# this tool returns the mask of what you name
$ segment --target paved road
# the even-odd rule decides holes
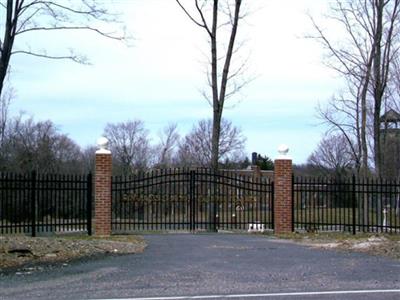
[[[18,275],[14,273],[0,276],[0,299],[113,299],[147,297],[208,296],[213,295],[215,300],[224,295],[240,295],[233,298],[271,299],[400,299],[400,261],[381,258],[360,254],[354,254],[312,249],[284,241],[253,235],[207,234],[171,234],[169,235],[150,235],[144,236],[150,245],[143,254],[111,257],[78,262],[65,266],[58,266],[33,272],[32,274]],[[306,294],[310,292],[334,291],[377,290],[398,290],[388,292],[344,294]],[[271,295],[275,293],[303,293],[299,294]]]

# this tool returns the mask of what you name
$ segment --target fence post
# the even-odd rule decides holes
[[[32,171],[31,176],[30,192],[31,200],[31,235],[32,237],[36,237],[36,215],[37,211],[36,198],[36,171]]]
[[[217,212],[216,207],[218,183],[217,181],[219,177],[217,176],[218,172],[214,169],[208,171],[212,179],[210,179],[212,183],[211,187],[209,188],[212,188],[212,193],[213,197],[211,197],[211,201],[208,205],[209,214],[208,221],[208,226],[207,230],[211,231],[212,232],[217,232],[218,230],[216,224],[216,216]]]
[[[292,232],[293,221],[292,182],[292,161],[287,154],[289,150],[285,144],[278,147],[279,156],[275,159],[274,166],[274,206],[273,204],[274,212],[274,232],[277,234]]]
[[[90,172],[87,176],[87,198],[87,204],[86,208],[87,212],[87,227],[88,235],[92,235],[92,175]]]
[[[194,231],[196,229],[195,226],[195,202],[194,204],[195,198],[195,171],[193,170],[191,170],[189,174],[190,177],[189,182],[189,193],[190,207],[189,212],[190,210],[190,231]]]
[[[112,165],[112,159],[111,152],[107,150],[108,140],[104,137],[98,139],[97,143],[100,149],[96,151],[95,158],[95,221],[94,223],[95,235],[100,236],[109,236],[111,233],[111,187]]]
[[[294,232],[295,230],[295,226],[294,221],[295,215],[294,206],[295,208],[294,199],[295,199],[294,192],[294,187],[295,177],[293,171],[292,172],[292,179],[291,188],[292,186],[291,195],[291,210],[292,218],[291,231]]]

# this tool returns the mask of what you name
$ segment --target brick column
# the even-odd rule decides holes
[[[256,164],[257,162],[257,153],[255,152],[252,153],[251,169],[253,172],[253,176],[257,178],[260,178],[261,176],[261,171],[260,167]]]
[[[260,178],[261,176],[261,170],[259,166],[255,165],[251,165],[251,169],[253,172],[253,176],[256,178]]]
[[[288,149],[286,145],[281,145],[278,149],[280,154],[277,158],[274,163],[274,230],[276,234],[287,233],[292,232],[293,213],[292,206],[292,161],[287,155]]]
[[[108,143],[108,140],[104,138],[99,138],[98,143],[100,149],[96,151],[95,162],[95,224],[94,222],[95,235],[100,236],[109,236],[111,233],[111,187],[112,165],[112,159],[111,152],[105,149]]]

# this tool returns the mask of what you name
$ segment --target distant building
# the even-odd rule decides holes
[[[238,175],[239,176],[251,177],[252,176],[263,178],[266,178],[272,180],[274,175],[274,171],[272,170],[261,170],[261,169],[257,164],[258,153],[254,152],[252,154],[251,165],[250,165],[245,169],[222,170],[220,171],[226,172],[230,172]]]
[[[392,109],[391,109],[381,116],[380,120],[381,126],[380,131],[381,129],[380,139],[382,155],[382,168],[381,173],[383,177],[392,178],[400,176],[400,114]]]

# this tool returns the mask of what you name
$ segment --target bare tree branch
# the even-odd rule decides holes
[[[181,3],[179,0],[175,0],[184,12],[190,19],[193,23],[200,27],[205,29],[210,36],[212,35],[212,33],[208,26],[201,8],[199,5],[198,0],[195,0],[195,4],[197,11],[200,16],[201,20],[201,22],[197,21],[188,11]]]
[[[20,31],[15,34],[18,35],[29,32],[36,31],[44,31],[65,30],[85,30],[92,31],[103,36],[112,39],[119,40],[123,40],[127,37],[125,36],[114,36],[113,33],[104,32],[96,28],[93,28],[89,26],[58,26],[54,27],[38,27],[28,28]]]
[[[30,51],[21,50],[17,50],[12,52],[12,54],[24,54],[42,58],[56,60],[71,60],[78,63],[85,64],[89,65],[88,59],[84,56],[81,56],[71,53],[71,55],[61,56],[57,56],[49,55],[44,52],[42,53],[38,53]]]
[[[0,6],[5,9],[6,18],[2,20],[3,38],[0,38],[0,96],[1,96],[10,61],[13,54],[26,54],[37,57],[52,59],[69,59],[79,63],[88,64],[88,59],[82,55],[58,53],[52,54],[48,54],[44,51],[40,51],[23,48],[15,44],[19,37],[25,34],[42,32],[46,32],[70,30],[85,30],[113,40],[123,41],[128,40],[125,31],[120,28],[114,32],[103,30],[100,26],[119,23],[115,16],[107,10],[105,6],[99,5],[96,0],[75,0],[70,2],[68,6],[56,0],[7,0]]]

